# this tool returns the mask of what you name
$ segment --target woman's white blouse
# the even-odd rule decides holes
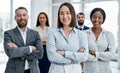
[[[87,60],[88,54],[88,45],[87,38],[84,32],[82,31],[77,30],[79,29],[74,28],[70,34],[68,38],[67,39],[64,33],[62,28],[58,28],[60,29],[53,29],[49,31],[47,41],[47,45],[46,43],[47,49],[48,59],[50,60],[51,64],[50,68],[49,73],[59,73],[57,72],[62,73],[79,73],[83,72],[81,70],[80,62],[83,62]],[[65,50],[65,57],[64,57],[56,52],[58,50]],[[81,47],[85,48],[85,49],[84,53],[78,53],[77,51],[81,48],[83,48]]]
[[[92,55],[89,54],[88,56],[88,60],[84,63],[84,73],[111,73],[111,69],[109,64],[110,60],[114,57],[116,49],[115,46],[115,42],[114,37],[112,33],[103,29],[102,30],[102,31],[99,36],[97,40],[96,39],[94,34],[90,28],[89,30],[87,30],[85,31],[88,37],[87,36],[88,40],[88,44],[89,50],[97,51],[96,52],[96,57]],[[105,53],[105,51],[108,47],[109,51],[106,51]]]
[[[39,34],[41,39],[44,40],[42,39],[46,40],[47,38],[48,33],[50,28],[46,26],[43,28],[42,29],[39,25],[38,27],[35,27],[34,30],[38,31]]]

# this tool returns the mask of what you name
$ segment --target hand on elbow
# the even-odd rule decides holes
[[[56,52],[63,56],[65,56],[65,51],[63,50],[57,50]]]
[[[96,55],[95,51],[89,50],[89,54],[94,55],[96,58]]]
[[[35,51],[36,49],[36,47],[32,46],[31,45],[32,51]]]
[[[85,51],[85,48],[81,48],[77,51],[81,53]]]
[[[7,43],[7,45],[11,48],[16,48],[17,46],[17,45],[11,42]]]

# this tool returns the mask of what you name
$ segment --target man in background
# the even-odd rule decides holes
[[[77,24],[76,28],[82,30],[86,30],[90,28],[86,26],[84,24],[85,17],[84,13],[81,13],[81,12],[77,14],[77,20],[78,24]]]
[[[77,20],[78,24],[76,26],[77,29],[82,30],[88,30],[90,28],[84,25],[85,16],[84,13],[81,12],[77,14]],[[83,64],[84,66],[83,62],[79,63],[81,64],[83,70]],[[82,73],[83,73],[83,72],[82,71]]]

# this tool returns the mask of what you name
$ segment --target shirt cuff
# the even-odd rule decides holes
[[[32,47],[30,46],[29,45],[30,53],[32,53]]]
[[[71,53],[69,51],[65,51],[65,57],[69,57]]]
[[[64,55],[66,58],[70,58],[68,57],[72,56],[73,53],[69,51],[65,51],[65,55]],[[70,63],[73,63],[73,61],[72,59]]]
[[[99,52],[96,52],[96,58],[100,57],[99,56]]]

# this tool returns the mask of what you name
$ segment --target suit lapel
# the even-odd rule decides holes
[[[23,46],[24,44],[24,42],[21,34],[20,33],[20,32],[17,27],[14,29],[14,31],[16,36],[14,37],[18,39],[17,41],[20,41]]]
[[[27,29],[26,38],[26,45],[30,43],[28,43],[31,39],[31,35],[30,37],[31,33],[29,28]]]

